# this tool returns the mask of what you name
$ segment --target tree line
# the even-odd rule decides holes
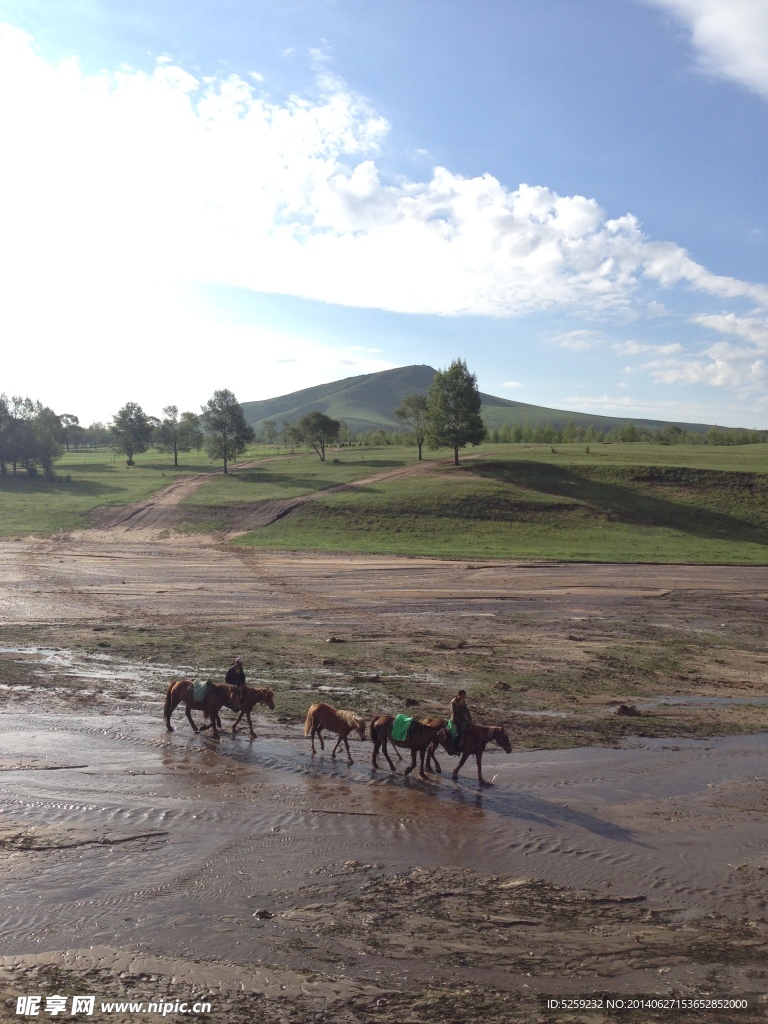
[[[174,465],[178,465],[179,454],[204,447],[211,458],[222,462],[226,473],[230,462],[243,453],[254,439],[254,432],[246,422],[241,405],[231,390],[217,390],[199,413],[179,411],[176,405],[164,406],[162,419],[146,414],[138,403],[128,402],[114,416],[109,424],[94,423],[88,429],[80,426],[78,417],[72,414],[57,414],[50,408],[28,398],[0,395],[0,476],[25,470],[31,477],[41,472],[49,479],[55,478],[54,464],[66,450],[107,446],[125,455],[128,467],[134,465],[134,457],[152,447],[173,457]]]

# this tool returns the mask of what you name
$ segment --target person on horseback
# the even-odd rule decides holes
[[[232,665],[228,670],[225,677],[225,683],[237,688],[238,695],[241,701],[244,695],[244,691],[246,683],[242,658],[238,656]]]
[[[461,689],[452,700],[450,706],[451,716],[451,720],[455,729],[455,745],[457,750],[461,750],[463,739],[463,735],[466,730],[472,723],[472,717],[466,701],[466,691]]]

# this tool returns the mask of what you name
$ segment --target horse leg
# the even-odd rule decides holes
[[[190,705],[186,705],[186,716],[188,719],[194,732],[197,733],[200,731],[192,718],[191,713]]]
[[[339,734],[336,742],[332,750],[331,757],[333,759],[335,759],[337,750],[342,741],[342,736],[343,735]]]
[[[238,725],[245,713],[244,711],[241,711],[232,727],[232,732],[235,733]]]
[[[483,751],[481,750],[475,755],[476,757],[479,784],[482,786],[492,786],[493,784],[485,780],[482,775],[482,757]]]
[[[348,759],[348,764],[354,763],[351,754],[346,734],[342,737],[344,742],[347,753]]]
[[[250,731],[251,739],[256,739],[257,735],[254,730],[251,719],[250,712],[247,710],[244,712],[246,717]]]
[[[441,767],[436,757],[436,751],[437,745],[433,741],[427,748],[427,770],[429,770],[431,763],[436,773],[441,774],[442,772]]]
[[[372,760],[372,767],[378,770],[377,755],[380,748],[381,744],[380,740],[376,732],[372,730],[373,749]]]
[[[458,777],[459,771],[464,764],[470,755],[466,752],[462,754],[460,761],[458,765],[452,774],[452,777],[455,781]]]
[[[167,713],[166,718],[166,724],[168,733],[174,731],[170,721],[172,713],[178,705],[180,698],[174,695],[171,700],[170,708]]]
[[[412,764],[406,768],[404,774],[408,775],[415,769],[416,765],[416,750],[415,746],[410,748]],[[423,769],[422,772],[423,775]]]
[[[420,777],[425,779],[428,777],[425,772],[424,764],[425,758],[426,748],[422,747],[420,750]]]
[[[320,742],[321,750],[324,750],[324,743],[322,734],[322,730],[323,726],[321,724],[316,727],[317,736]]]
[[[388,745],[387,736],[385,735],[382,742],[382,749],[390,767],[391,771],[397,771],[389,755],[388,750]],[[393,746],[397,749],[394,743],[393,742]]]

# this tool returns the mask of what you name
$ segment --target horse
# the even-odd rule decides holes
[[[180,702],[184,702],[186,706],[186,715],[195,733],[212,727],[214,739],[218,739],[217,722],[221,723],[218,714],[221,707],[225,706],[236,712],[240,711],[240,703],[236,688],[223,683],[217,683],[210,681],[202,702],[195,701],[193,696],[194,686],[193,681],[182,679],[171,681],[168,686],[165,700],[163,717],[169,733],[174,731],[170,721],[173,712]],[[209,724],[198,729],[191,716],[191,710],[203,710],[204,718],[209,720]]]
[[[392,728],[396,717],[389,715],[381,715],[373,718],[370,724],[370,733],[374,746],[372,761],[373,768],[378,769],[377,756],[379,749],[382,749],[392,771],[396,770],[388,752],[387,745],[390,741],[395,748],[402,747],[411,750],[412,764],[404,771],[408,775],[416,768],[416,753],[420,752],[420,777],[427,778],[424,768],[425,751],[443,730],[443,726],[437,727],[428,726],[414,718],[411,724],[405,741],[396,741],[392,739]]]
[[[253,739],[257,738],[256,734],[253,728],[250,713],[257,703],[262,703],[274,711],[273,691],[269,688],[259,689],[248,686],[244,686],[240,695],[240,705],[241,709],[238,717],[232,727],[232,732],[234,734],[241,719],[245,716],[250,730],[251,738]]]
[[[441,741],[439,733],[430,743],[427,749],[426,756],[426,767],[428,771],[431,763],[437,773],[442,773],[441,767],[436,757],[436,750]],[[448,720],[443,718],[424,718],[420,720],[423,725],[442,730],[446,728]],[[441,744],[448,750],[445,741]]]
[[[339,735],[337,741],[332,751],[331,757],[335,758],[337,749],[343,740],[346,749],[349,764],[353,764],[347,737],[353,729],[357,730],[360,739],[364,741],[366,737],[366,724],[365,719],[347,710],[338,710],[324,703],[315,703],[309,709],[305,720],[304,735],[311,736],[312,756],[316,754],[314,739],[316,734],[320,742],[321,749],[325,750],[322,734],[322,728]]]
[[[487,726],[470,724],[462,734],[461,757],[458,765],[452,774],[453,781],[457,781],[459,771],[469,756],[474,755],[476,759],[479,785],[484,786],[493,785],[482,777],[482,758],[486,745],[492,741],[501,747],[506,753],[511,753],[511,743],[504,726]],[[453,749],[452,742],[448,733],[444,731],[439,739],[449,754],[459,753]]]

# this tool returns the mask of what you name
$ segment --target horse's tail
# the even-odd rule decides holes
[[[370,726],[370,737],[371,741],[375,743],[376,739],[375,724],[377,720],[377,715],[371,719]]]
[[[314,704],[308,711],[305,721],[304,730],[304,735],[308,737],[311,733],[314,722]]]
[[[170,723],[170,716],[172,712],[172,691],[176,681],[174,680],[169,683],[164,704],[163,719],[168,726]]]

